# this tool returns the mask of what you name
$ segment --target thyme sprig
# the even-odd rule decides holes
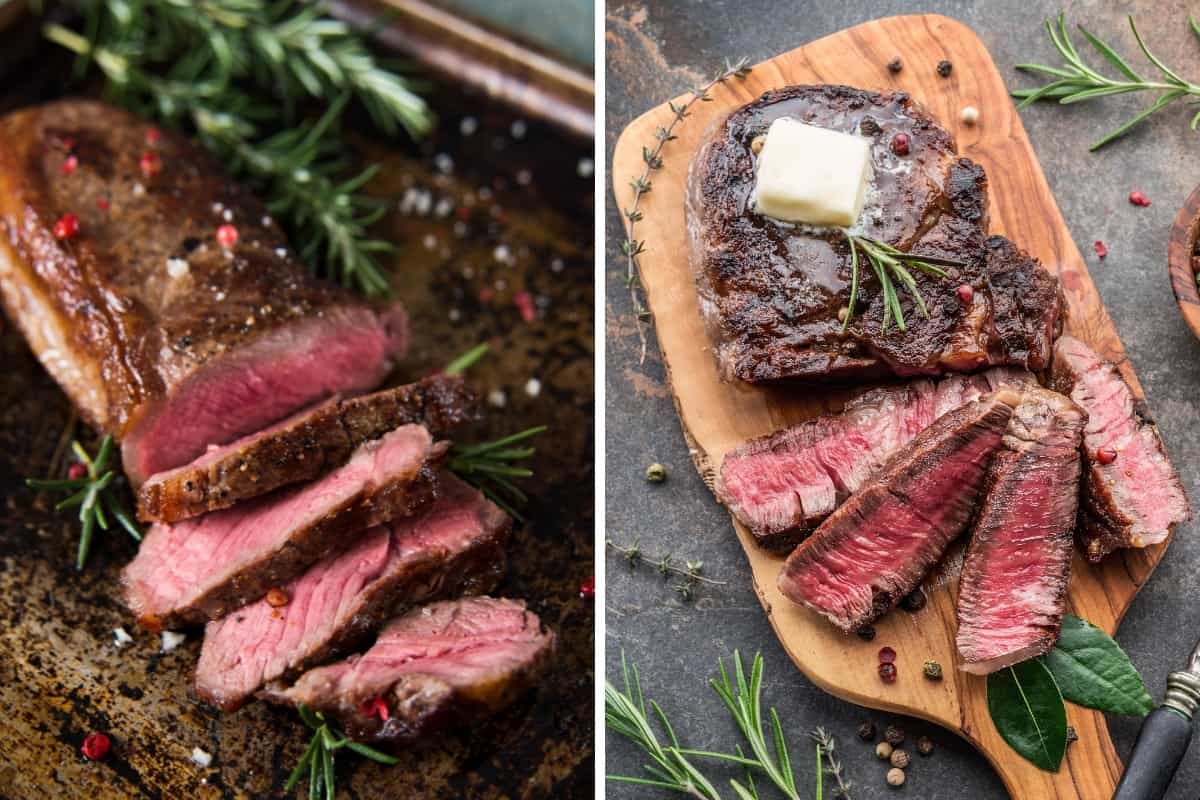
[[[367,758],[389,766],[397,764],[398,759],[368,746],[351,740],[329,723],[322,713],[302,704],[298,708],[301,719],[314,733],[300,760],[290,774],[284,787],[285,792],[292,792],[306,773],[308,778],[308,793],[310,800],[334,800],[336,794],[335,777],[335,755],[338,750],[346,748]]]
[[[90,456],[77,440],[72,442],[72,449],[79,461],[86,469],[86,475],[80,478],[56,479],[26,479],[26,486],[39,490],[66,491],[71,494],[55,506],[55,511],[61,511],[78,505],[81,528],[75,567],[81,571],[87,561],[96,527],[108,531],[110,515],[136,541],[142,541],[142,532],[120,498],[116,497],[114,485],[118,472],[108,467],[114,448],[112,435],[105,435],[95,457]]]
[[[407,79],[378,64],[359,36],[344,23],[329,17],[320,3],[256,0],[192,3],[175,0],[143,0],[137,3],[75,0],[84,17],[79,31],[54,23],[43,26],[46,38],[76,54],[79,74],[94,66],[105,76],[109,95],[136,111],[197,134],[201,142],[263,193],[271,212],[283,220],[297,251],[317,272],[374,295],[388,292],[388,284],[375,258],[391,246],[368,235],[367,230],[385,211],[383,204],[361,194],[360,189],[377,174],[374,167],[346,177],[345,147],[336,131],[349,98],[359,98],[379,128],[390,135],[402,128],[417,137],[430,130],[432,116]],[[317,123],[301,124],[296,105],[305,96],[326,103],[329,108]]]
[[[711,89],[733,77],[742,78],[750,72],[747,59],[743,57],[734,62],[726,61],[725,68],[706,83],[692,90],[688,99],[679,104],[671,100],[668,105],[673,115],[669,123],[656,129],[654,147],[643,146],[643,171],[629,181],[634,194],[631,203],[623,212],[628,221],[628,235],[621,245],[621,249],[626,258],[626,284],[630,291],[640,343],[639,364],[644,363],[647,351],[645,323],[651,314],[641,300],[640,267],[637,259],[645,250],[646,241],[635,238],[635,225],[645,217],[640,207],[643,196],[652,190],[651,173],[663,166],[663,151],[666,144],[676,138],[674,132],[679,123],[689,116],[691,108],[698,102],[711,102]]]
[[[842,324],[842,331],[846,332],[858,301],[860,253],[865,257],[878,279],[884,299],[882,329],[886,332],[893,317],[900,331],[904,332],[907,328],[896,287],[906,291],[914,300],[923,316],[928,317],[928,310],[909,267],[940,277],[948,276],[941,266],[962,266],[960,262],[927,256],[912,255],[899,250],[885,243],[862,236],[847,235],[851,256],[851,286],[850,299]]]
[[[454,359],[443,369],[443,373],[449,375],[456,375],[464,372],[478,362],[490,352],[490,343],[484,342],[475,346],[461,354]]]
[[[606,547],[620,554],[632,568],[641,563],[649,564],[665,578],[675,574],[683,579],[671,587],[685,600],[690,600],[694,586],[701,582],[713,585],[724,585],[724,581],[716,580],[702,574],[703,562],[698,560],[684,560],[681,566],[670,552],[658,557],[646,554],[641,548],[639,539],[635,539],[631,545],[620,545],[610,539],[606,539]]]
[[[449,469],[481,491],[490,499],[518,521],[524,521],[523,516],[512,506],[527,503],[528,497],[513,481],[533,477],[532,469],[515,465],[533,456],[537,450],[531,446],[515,447],[546,431],[549,427],[541,425],[489,442],[472,445],[455,445],[450,452],[448,462]]]
[[[1157,100],[1147,108],[1093,144],[1090,149],[1094,151],[1123,135],[1156,112],[1176,101],[1185,98],[1192,104],[1200,102],[1200,86],[1183,78],[1151,52],[1136,25],[1133,16],[1126,18],[1140,50],[1161,75],[1162,80],[1151,80],[1144,77],[1110,45],[1080,25],[1078,29],[1098,53],[1121,74],[1122,78],[1113,78],[1103,74],[1085,62],[1069,36],[1064,13],[1060,13],[1056,20],[1045,20],[1045,26],[1052,43],[1065,63],[1060,67],[1031,63],[1016,64],[1016,69],[1050,76],[1053,80],[1039,87],[1015,90],[1012,96],[1023,99],[1017,109],[1021,109],[1039,100],[1053,99],[1064,105],[1077,103],[1114,95],[1138,92],[1160,93]],[[1194,35],[1200,42],[1200,24],[1191,16],[1188,23]],[[1191,117],[1190,127],[1194,132],[1200,125],[1200,110]]]
[[[843,765],[836,753],[836,738],[822,727],[817,727],[808,735],[817,745],[818,766],[819,774],[827,773],[835,780],[834,797],[844,800],[852,800],[850,793],[853,783],[845,778]],[[817,787],[821,786],[820,779]]]

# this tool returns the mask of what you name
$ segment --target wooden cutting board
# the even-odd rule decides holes
[[[664,153],[665,165],[653,173],[653,190],[641,199],[645,216],[635,238],[647,240],[641,260],[642,279],[683,427],[697,466],[709,486],[726,452],[744,440],[838,407],[846,392],[818,388],[759,389],[720,382],[699,311],[689,263],[683,208],[687,164],[712,124],[769,89],[804,83],[841,83],[877,91],[907,91],[956,136],[960,153],[977,161],[988,171],[992,232],[1008,236],[1060,276],[1070,309],[1067,330],[1118,364],[1136,393],[1142,393],[1117,334],[1059,211],[1001,76],[979,37],[963,24],[938,15],[912,15],[864,23],[756,65],[744,80],[734,79],[712,91],[713,102],[697,104]],[[1057,774],[1044,772],[1021,758],[1002,740],[988,716],[984,679],[956,670],[953,582],[931,590],[928,604],[918,614],[895,610],[876,625],[878,635],[872,643],[841,634],[814,614],[786,600],[775,587],[782,560],[758,549],[745,529],[734,523],[749,560],[757,594],[784,648],[804,674],[823,689],[857,704],[926,718],[962,735],[987,756],[1014,798],[1109,798],[1122,770],[1101,714],[1068,703],[1068,720],[1078,734]],[[1111,633],[1165,549],[1161,546],[1113,555],[1097,567],[1076,556],[1069,593],[1069,610]],[[612,180],[620,209],[631,203],[630,179],[642,171],[642,145],[653,145],[655,129],[670,122],[672,113],[665,104],[639,117],[623,132],[613,155]],[[877,650],[886,644],[896,649],[899,681],[887,686],[876,676]],[[935,659],[945,667],[945,680],[936,683],[921,677],[924,660]],[[980,122],[968,128],[959,121],[964,106],[979,108]],[[943,58],[954,63],[950,78],[939,77],[934,67]],[[899,54],[904,70],[893,76],[885,64]]]

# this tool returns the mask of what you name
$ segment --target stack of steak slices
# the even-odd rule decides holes
[[[207,624],[210,636],[196,680],[201,697],[231,709],[272,681],[275,700],[292,702],[283,681],[306,687],[305,670],[365,647],[390,617],[422,602],[445,601],[403,619],[437,617],[454,654],[389,655],[395,687],[405,686],[411,731],[473,709],[492,710],[543,669],[554,639],[530,613],[511,601],[455,600],[494,589],[503,572],[508,519],[498,507],[441,468],[450,443],[438,437],[475,416],[475,402],[459,378],[441,376],[371,394],[407,347],[405,311],[395,302],[380,308],[313,278],[292,256],[282,233],[248,191],[227,180],[207,153],[181,137],[153,130],[123,112],[89,101],[63,101],[10,114],[0,122],[7,144],[0,152],[0,297],[33,349],[90,424],[120,440],[123,466],[138,499],[138,516],[151,524],[137,556],[121,573],[126,601],[142,623],[153,629]],[[420,625],[399,621],[388,627],[399,641],[425,636]],[[444,678],[454,660],[471,667],[455,682]],[[149,151],[162,169],[145,175],[139,163]]]

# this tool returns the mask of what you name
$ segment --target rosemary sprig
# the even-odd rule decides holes
[[[455,445],[449,454],[448,465],[450,470],[482,491],[485,495],[518,521],[525,520],[512,506],[526,503],[528,498],[522,490],[514,484],[514,480],[531,477],[534,471],[514,464],[532,457],[536,451],[532,446],[514,447],[546,431],[548,426],[542,425],[533,427],[500,439],[476,445]]]
[[[309,783],[309,800],[334,800],[336,792],[335,781],[335,751],[345,748],[385,765],[394,765],[398,763],[398,759],[368,746],[351,740],[326,721],[324,715],[302,704],[298,709],[300,717],[314,733],[300,760],[290,774],[284,788],[285,792],[292,792],[307,772]]]
[[[486,341],[479,344],[458,356],[454,359],[444,368],[443,373],[449,375],[456,375],[464,372],[488,354],[490,346]]]
[[[703,567],[703,561],[685,560],[682,566],[676,563],[672,554],[668,553],[660,557],[651,556],[644,553],[640,546],[640,540],[635,540],[632,545],[622,546],[610,539],[606,539],[606,547],[622,555],[630,566],[634,567],[643,562],[652,565],[664,578],[673,575],[681,576],[683,580],[672,587],[684,600],[690,600],[695,584],[701,582],[713,585],[724,585],[724,581],[716,580],[701,574]]]
[[[55,512],[78,505],[81,531],[76,560],[76,570],[82,570],[88,557],[96,526],[105,531],[109,529],[109,515],[136,541],[141,541],[142,535],[140,528],[115,494],[113,484],[118,473],[107,467],[115,445],[111,436],[106,434],[95,457],[91,457],[77,440],[72,442],[72,450],[86,469],[86,475],[80,478],[56,479],[26,479],[26,485],[37,490],[67,491],[71,494],[55,506]]]
[[[775,707],[769,709],[772,742],[769,746],[763,728],[763,717],[761,705],[761,690],[763,671],[762,654],[757,652],[752,662],[749,680],[745,674],[739,650],[734,650],[732,660],[734,668],[735,682],[731,681],[722,658],[718,660],[720,679],[711,679],[710,684],[729,710],[750,747],[758,766],[785,796],[793,800],[800,800],[780,719]],[[748,790],[740,789],[738,793],[743,797],[750,796]],[[741,785],[734,782],[735,789]]]
[[[106,78],[110,95],[139,112],[196,133],[201,142],[264,194],[269,209],[283,221],[299,254],[319,273],[371,294],[386,294],[389,286],[375,259],[391,246],[368,235],[367,230],[386,210],[383,204],[359,193],[378,171],[373,167],[346,179],[345,147],[335,132],[349,97],[360,99],[378,126],[390,135],[402,128],[417,137],[431,128],[432,116],[406,79],[378,65],[360,38],[343,23],[328,17],[320,3],[256,0],[233,0],[192,4],[171,0],[143,0],[139,3],[75,0],[83,14],[82,33],[56,23],[44,26],[46,38],[75,53],[79,73],[94,65]],[[298,124],[295,100],[307,96],[328,103],[328,111],[314,124]]]
[[[821,785],[820,776],[826,771],[835,781],[834,796],[846,800],[852,800],[850,793],[853,783],[845,778],[843,764],[836,755],[836,739],[822,727],[817,727],[808,735],[816,743],[817,749],[818,773],[818,800],[821,793]]]
[[[847,235],[851,256],[851,288],[850,299],[842,325],[842,332],[846,331],[853,316],[858,299],[860,251],[872,268],[880,284],[884,299],[884,308],[882,329],[886,332],[893,317],[900,331],[907,329],[897,290],[897,285],[912,296],[923,316],[928,317],[928,310],[918,289],[909,267],[937,276],[944,277],[948,274],[937,265],[962,266],[955,261],[905,253],[885,243],[862,236]]]
[[[622,650],[621,661],[625,690],[620,692],[609,680],[605,681],[605,721],[608,728],[630,740],[644,751],[653,763],[645,765],[644,769],[653,777],[649,779],[630,776],[608,775],[608,780],[664,789],[681,793],[703,800],[720,800],[720,795],[714,785],[682,754],[676,734],[660,705],[652,699],[649,703],[666,734],[669,744],[665,745],[659,741],[648,716],[637,667],[628,663]]]
[[[1147,108],[1093,144],[1090,149],[1094,151],[1123,135],[1156,112],[1176,101],[1185,98],[1192,104],[1200,102],[1200,85],[1187,81],[1152,53],[1137,28],[1133,16],[1128,17],[1129,26],[1141,51],[1162,76],[1162,80],[1150,80],[1144,77],[1108,44],[1080,25],[1079,30],[1097,52],[1123,76],[1119,79],[1106,76],[1087,64],[1080,55],[1069,36],[1064,13],[1060,13],[1056,20],[1045,20],[1045,26],[1052,43],[1065,63],[1061,68],[1033,63],[1016,64],[1018,70],[1050,76],[1053,80],[1039,87],[1012,91],[1013,96],[1022,99],[1019,110],[1041,99],[1055,99],[1061,104],[1073,104],[1113,95],[1137,92],[1159,93],[1157,100]],[[1190,29],[1200,42],[1200,26],[1194,17],[1189,17]],[[1194,132],[1200,125],[1200,110],[1191,117],[1190,127]]]
[[[635,226],[645,216],[640,209],[641,200],[652,188],[651,173],[663,166],[662,154],[666,143],[675,139],[674,130],[689,114],[694,103],[711,101],[710,90],[733,77],[742,78],[749,73],[748,59],[743,57],[735,62],[726,61],[725,68],[708,82],[693,90],[687,100],[678,105],[672,101],[668,103],[673,116],[670,122],[664,127],[659,127],[655,133],[655,146],[649,147],[643,146],[643,172],[629,182],[634,192],[631,203],[623,212],[628,221],[628,236],[620,246],[626,258],[626,284],[630,291],[640,343],[639,364],[644,362],[647,350],[645,323],[650,313],[641,301],[638,257],[645,251],[645,240],[635,239]]]

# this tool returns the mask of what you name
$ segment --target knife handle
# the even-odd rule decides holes
[[[1112,800],[1162,800],[1190,743],[1193,729],[1191,720],[1175,709],[1160,705],[1145,718],[1122,777]]]

